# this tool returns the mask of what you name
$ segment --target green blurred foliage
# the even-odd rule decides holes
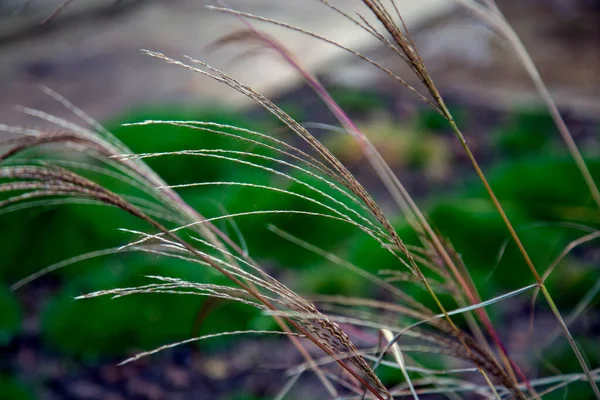
[[[468,268],[483,298],[487,298],[534,283],[534,279],[517,247],[510,238],[506,227],[491,202],[484,198],[462,198],[452,201],[442,201],[435,205],[430,212],[430,218],[434,225],[446,238]],[[547,266],[558,253],[565,243],[564,234],[558,229],[519,229],[534,222],[517,207],[507,207],[505,210],[514,226],[519,230],[519,236],[536,266]]]
[[[255,257],[273,260],[283,267],[303,267],[322,260],[321,258],[272,232],[266,228],[271,224],[317,246],[330,250],[334,248],[357,232],[358,228],[353,227],[346,222],[304,214],[284,213],[279,214],[251,215],[237,218],[236,222],[243,235],[245,232],[245,241]],[[333,214],[328,209],[318,204],[294,195],[257,188],[234,188],[226,188],[228,192],[223,204],[227,211],[231,213],[266,210],[291,210],[307,213],[320,213]],[[317,178],[312,177],[301,171],[293,169],[287,172],[292,179],[281,176],[264,176],[260,178],[249,177],[252,184],[268,185],[314,199],[329,206],[336,206],[332,198],[351,209],[357,211],[358,206],[337,190]],[[338,204],[336,208],[343,209]]]
[[[382,247],[380,243],[371,237],[364,234],[359,234],[350,242],[345,258],[354,265],[374,275],[378,275],[380,270],[386,270],[402,268],[399,264],[399,260],[390,252]],[[406,244],[418,244],[418,239],[414,232],[405,221],[402,219],[392,223],[398,234]]]
[[[35,396],[31,392],[24,384],[10,377],[0,375],[0,399],[15,400],[34,400]]]
[[[147,349],[200,334],[243,329],[268,329],[274,322],[247,306],[219,301],[198,327],[197,322],[207,303],[203,297],[160,294],[142,294],[113,300],[107,297],[74,301],[75,296],[92,291],[152,283],[145,275],[160,275],[202,282],[225,283],[225,279],[205,267],[178,260],[129,253],[87,260],[61,270],[64,286],[48,303],[42,315],[42,333],[48,346],[86,360],[108,355],[124,356],[133,349]],[[600,217],[572,160],[553,155],[547,138],[551,129],[545,116],[524,113],[513,118],[495,138],[500,151],[509,155],[529,155],[486,169],[489,180],[535,264],[542,272],[568,243],[582,232],[564,225],[564,221],[599,227]],[[407,271],[405,267],[376,241],[348,223],[314,216],[283,213],[240,216],[230,221],[215,221],[217,226],[248,247],[252,256],[268,266],[275,265],[285,271],[293,288],[304,294],[318,293],[370,297],[380,291],[363,278],[267,230],[269,223],[314,245],[334,253],[374,275],[385,269]],[[144,223],[116,209],[108,207],[78,205],[65,207],[47,207],[0,215],[0,250],[3,255],[0,280],[11,283],[51,263],[90,251],[117,246],[132,238],[117,228],[147,229]],[[532,277],[505,226],[479,182],[471,182],[451,197],[432,198],[424,209],[433,226],[450,242],[469,270],[483,300],[532,283]],[[229,137],[181,127],[162,125],[121,127],[119,123],[152,120],[201,120],[265,131],[272,126],[255,124],[238,115],[218,110],[187,112],[163,110],[147,110],[115,120],[108,126],[134,152],[159,152],[200,149],[222,149],[253,152],[270,158],[278,155],[271,150]],[[219,181],[240,182],[281,188],[335,206],[328,195],[364,216],[359,207],[327,184],[296,169],[282,168],[287,174],[324,192],[325,196],[292,179],[256,167],[215,158],[183,155],[147,159],[148,164],[169,184]],[[207,217],[255,211],[285,209],[316,213],[331,213],[325,207],[288,194],[242,186],[199,186],[182,189],[178,192],[193,207]],[[428,111],[418,115],[412,135],[406,135],[404,142],[390,134],[381,135],[381,146],[389,151],[398,140],[400,149],[392,155],[414,167],[428,166],[435,160],[444,161],[435,170],[443,170],[449,163],[448,148],[432,132],[448,130],[447,125],[437,113]],[[547,282],[560,306],[572,306],[589,287],[594,273],[587,263],[567,259]],[[333,90],[333,95],[345,109],[358,113],[369,113],[385,107],[380,97]],[[0,289],[1,310],[15,310],[1,315],[0,343],[15,334],[19,324],[18,308],[9,292]],[[403,218],[392,222],[406,244],[420,244],[416,235]],[[434,307],[431,297],[420,287],[401,284],[403,290],[419,302]],[[268,168],[280,169],[278,162],[244,154],[243,159]],[[106,182],[119,192],[137,193],[125,183]],[[588,160],[593,177],[600,176],[600,161]],[[208,341],[209,347],[227,343],[227,338]],[[461,109],[453,112],[459,123],[467,117]]]
[[[5,282],[12,283],[56,262],[86,253],[115,246],[122,244],[126,236],[118,231],[118,228],[125,227],[132,229],[146,229],[147,225],[133,217],[113,207],[94,205],[61,205],[21,211],[0,217],[1,221],[18,221],[11,235],[7,235],[8,245],[12,243],[15,247],[7,253],[5,267],[0,270],[1,277]],[[56,271],[60,275],[71,277],[77,276],[86,271],[93,262],[85,262]]]
[[[4,267],[0,269],[0,280],[7,282],[14,282],[50,264],[80,254],[121,244],[124,238],[116,229],[123,227],[140,230],[146,229],[146,224],[114,208],[102,206],[77,205],[73,206],[46,206],[41,208],[27,209],[0,216],[0,235],[7,239],[0,242]],[[127,127],[120,126],[125,122],[140,122],[148,119],[159,120],[188,120],[205,121],[241,127],[251,127],[250,123],[239,115],[221,110],[180,111],[155,109],[130,114],[108,124],[108,128],[134,152],[158,152],[203,149],[225,149],[239,151],[250,151],[264,155],[272,155],[272,152],[232,138],[191,129],[166,125],[154,125]],[[166,159],[159,157],[146,160],[168,184],[177,184],[206,181],[235,180],[238,172],[229,162],[213,158],[190,156],[173,156]],[[91,174],[95,180],[122,194],[138,194],[130,185],[98,174]],[[261,165],[265,163],[259,159],[254,161]]]
[[[446,180],[452,174],[452,162],[454,156],[448,138],[421,127],[418,120],[403,122],[396,121],[390,115],[374,115],[368,120],[358,124],[359,129],[368,137],[370,141],[390,167],[397,171],[411,170],[423,175],[428,180],[437,182]],[[342,134],[332,134],[323,140],[324,145],[351,168],[356,165],[368,163],[364,156],[362,146],[352,135]]]
[[[0,254],[2,254],[2,258],[0,270],[0,281],[6,283],[11,283],[20,277],[20,270],[27,269],[28,263],[23,264],[19,257],[25,254],[28,236],[27,235],[30,224],[28,220],[30,213],[13,213],[5,215],[0,215],[0,237],[3,237],[0,241]]]
[[[568,157],[542,153],[534,157],[507,162],[487,169],[487,177],[538,270],[543,272],[553,261],[570,241],[585,234],[588,229],[596,229],[600,223],[600,215],[593,204],[590,194],[572,160]],[[442,234],[453,247],[467,267],[483,298],[490,298],[533,283],[533,277],[516,245],[510,238],[509,232],[479,181],[474,180],[455,192],[452,197],[433,197],[428,206],[422,208],[435,228]],[[546,282],[556,300],[564,307],[572,307],[595,281],[593,265],[566,257]],[[363,235],[356,238],[348,248],[346,258],[362,268],[374,273],[382,269],[403,269],[398,260],[375,241]],[[402,224],[395,224],[401,237],[407,244],[418,244],[417,240],[411,228]],[[593,176],[600,176],[600,161],[591,159],[587,161]],[[411,295],[421,301],[427,302],[429,295],[411,291],[411,285],[404,285]]]
[[[600,224],[600,215],[593,203],[589,192],[574,162],[568,157],[540,156],[503,164],[488,172],[488,178],[500,200],[512,204],[516,204],[534,218],[540,221],[550,220],[557,221],[576,221],[594,225]],[[600,159],[588,159],[586,162],[592,176],[596,177],[600,176]]]
[[[544,400],[553,400],[576,399],[591,399],[596,398],[590,386],[587,382],[576,381],[566,386],[545,395],[543,396]],[[575,368],[579,369],[581,367],[579,365]]]
[[[274,156],[273,151],[255,145],[251,143],[220,134],[185,127],[161,124],[134,126],[120,126],[124,122],[131,123],[142,122],[147,120],[184,121],[201,121],[261,131],[265,127],[247,120],[238,114],[223,110],[211,109],[184,112],[166,109],[151,109],[130,113],[107,125],[109,129],[135,153],[168,152],[187,150],[211,150],[220,149],[236,151],[244,151],[267,156]],[[230,162],[212,157],[185,155],[160,157],[144,159],[146,163],[169,184],[173,185],[199,182],[228,180],[237,176],[238,170]],[[228,128],[218,128],[218,130],[231,134],[236,131]],[[256,157],[251,157],[252,161],[260,164],[265,163]]]
[[[368,297],[371,293],[372,285],[367,282],[364,278],[352,272],[348,272],[342,267],[325,263],[320,263],[312,266],[301,271],[298,271],[294,279],[294,288],[301,294],[308,296],[312,294],[329,295],[335,295],[355,297]]]
[[[418,112],[415,117],[415,125],[418,130],[426,132],[440,132],[451,131],[451,128],[445,118],[438,112],[432,109],[427,108]],[[463,125],[468,118],[466,110],[462,108],[453,107],[449,107],[449,109],[452,114],[455,121],[459,127]]]
[[[7,287],[1,283],[0,284],[0,347],[8,345],[14,336],[19,332],[21,325],[21,309],[18,301],[12,291]]]
[[[150,349],[170,342],[217,331],[236,330],[248,325],[258,312],[250,307],[227,302],[222,303],[220,312],[209,312],[203,321],[198,321],[207,298],[191,295],[151,294],[141,294],[112,299],[108,297],[74,300],[75,296],[100,290],[143,285],[158,282],[145,276],[151,275],[177,278],[198,282],[225,283],[225,279],[203,266],[176,259],[162,258],[136,254],[113,257],[98,268],[69,281],[61,292],[47,304],[43,314],[42,325],[43,335],[49,345],[70,354],[90,358],[108,355],[123,356],[130,349]]]
[[[539,271],[544,271],[553,261],[570,241],[585,234],[583,224],[589,229],[597,228],[600,222],[600,215],[593,205],[590,194],[571,159],[542,155],[534,158],[506,163],[490,169],[487,174],[488,179],[535,265]],[[468,268],[484,299],[533,283],[533,278],[517,247],[510,237],[505,225],[480,183],[475,181],[452,198],[435,199],[426,211],[433,225],[452,245]],[[564,306],[573,306],[585,288],[589,289],[592,266],[576,262],[568,257],[548,280],[548,286],[555,298]],[[588,164],[593,176],[600,176],[600,161],[590,159]]]
[[[551,117],[546,110],[518,110],[510,114],[510,115],[505,125],[501,126],[493,133],[493,137],[495,144],[500,152],[510,158],[515,158],[535,154],[537,152],[549,149],[554,139],[557,138],[557,130]]]
[[[550,346],[548,346],[543,356],[545,361],[540,363],[540,374],[547,376],[551,376],[556,374],[556,367],[558,367],[563,371],[576,371],[581,374],[581,367],[565,339],[560,337]],[[563,389],[548,394],[543,396],[544,400],[577,399],[590,399],[594,398],[593,392],[588,382],[584,381],[573,382]],[[600,361],[600,351],[596,337],[583,337],[575,335],[575,339],[581,351],[585,354],[588,365],[597,366]]]
[[[388,103],[384,97],[379,93],[375,91],[358,90],[346,87],[334,87],[329,90],[330,94],[339,106],[348,114],[362,116],[372,113],[379,112],[386,109]]]
[[[218,305],[220,313],[209,312],[200,326],[194,326],[206,299],[195,296],[141,295],[112,300],[107,298],[74,301],[75,296],[97,290],[151,283],[143,275],[160,275],[202,282],[225,283],[224,278],[200,266],[176,260],[131,253],[114,256],[105,256],[82,261],[59,270],[52,276],[65,276],[63,289],[50,300],[42,314],[42,331],[47,344],[55,349],[83,358],[111,355],[123,356],[133,348],[151,348],[196,334],[268,326],[252,307],[223,302]],[[131,235],[117,231],[123,227],[138,230],[148,230],[147,224],[116,208],[93,205],[68,205],[27,209],[0,216],[2,235],[0,246],[3,256],[0,278],[3,282],[12,283],[53,263],[89,252],[121,245],[132,239]],[[238,115],[223,111],[186,112],[163,110],[147,110],[140,113],[133,113],[109,124],[109,128],[135,152],[175,151],[193,149],[226,149],[236,151],[248,151],[265,156],[275,155],[272,151],[231,137],[166,125],[120,127],[121,122],[134,122],[147,120],[196,120],[250,128],[252,124]],[[207,157],[173,156],[168,159],[148,159],[148,163],[170,184],[210,181],[241,181],[252,182],[269,174],[256,168],[234,165],[230,162]],[[201,211],[221,215],[220,206],[235,202],[235,192],[229,194],[229,188],[208,186],[182,190],[182,196]],[[0,298],[3,304],[2,341],[17,329],[12,310],[16,310],[8,292],[0,291]],[[96,173],[87,174],[119,193],[140,195],[138,191],[127,184]],[[259,158],[252,158],[253,162],[263,166],[273,163]],[[210,340],[211,347],[226,342],[225,338]]]
[[[130,253],[89,259],[61,269],[58,273],[66,278],[64,288],[49,301],[42,315],[42,331],[47,345],[77,357],[92,358],[109,355],[123,355],[133,348],[150,348],[192,336],[195,322],[201,312],[205,300],[197,297],[147,294],[116,299],[102,298],[75,301],[74,296],[98,290],[151,283],[143,275],[159,275],[188,279],[199,282],[226,283],[223,277],[210,272],[204,267],[176,260]],[[4,244],[14,267],[2,268],[3,279],[13,282],[49,264],[88,252],[120,245],[132,239],[129,234],[117,231],[122,227],[139,230],[147,229],[145,223],[115,208],[91,205],[72,205],[22,211],[2,216],[12,226],[20,227]],[[332,248],[358,231],[343,222],[293,214],[240,216],[234,219],[235,226],[227,220],[217,221],[217,225],[235,238],[238,228],[251,251],[254,257],[273,260],[285,267],[309,267],[321,258],[268,231],[265,226],[271,223],[314,244]],[[277,187],[314,197],[316,192],[298,181],[304,182],[356,209],[344,196],[324,183],[297,170],[287,171],[296,181],[272,173],[259,168],[229,161],[183,155],[146,160],[167,182],[176,184],[213,181],[240,182]],[[323,207],[300,198],[261,189],[237,186],[201,186],[181,189],[180,194],[189,204],[208,217],[258,210],[292,209],[307,212],[328,212]],[[249,151],[265,156],[276,156],[273,151],[227,137],[186,128],[163,125],[120,127],[120,123],[114,121],[109,128],[135,152],[173,151],[191,149],[226,149],[236,151]],[[219,312],[209,312],[202,324],[201,333],[256,328],[262,329],[272,327],[271,320],[245,305],[218,303]],[[163,111],[146,111],[140,114],[125,116],[121,121],[132,122],[148,120],[199,120],[250,128],[248,121],[230,113],[218,112],[191,114]],[[126,184],[95,175],[95,179],[103,182],[119,193],[137,194]],[[276,162],[252,156],[240,157],[269,168],[280,167]],[[30,247],[24,246],[32,232],[37,236],[56,240],[29,241]],[[209,341],[212,347],[228,340],[224,338]],[[320,201],[331,204],[325,195],[316,194]]]

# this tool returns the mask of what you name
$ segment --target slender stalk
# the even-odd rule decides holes
[[[597,399],[600,399],[600,392],[594,378],[584,357],[571,334],[566,324],[545,285],[542,285],[540,288],[546,300],[557,320],[577,358],[584,371],[586,377],[592,388]]]
[[[495,400],[501,400],[501,399],[496,389],[490,379],[485,375],[484,376],[485,380],[493,395]]]
[[[551,115],[570,154],[577,166],[598,208],[600,209],[600,192],[589,170],[583,157],[554,101],[540,75],[535,65],[520,39],[511,28],[507,34],[525,68],[529,74],[534,84]]]
[[[456,0],[461,4],[478,15],[500,32],[510,43],[532,81],[535,87],[549,111],[554,122],[571,156],[575,162],[596,205],[600,208],[600,192],[587,166],[583,157],[553,99],[539,72],[528,51],[515,31],[492,1],[489,1],[491,8],[489,9],[471,0]]]
[[[488,181],[466,142],[464,137],[454,120],[450,117],[449,121],[455,134],[459,140],[483,185],[508,229],[511,235],[542,292],[546,300],[557,320],[588,380],[597,399],[600,399],[600,391],[595,381],[592,376],[590,369],[561,315],[543,281],[536,269],[529,255],[523,245],[517,233],[496,196]]]
[[[449,119],[450,124],[461,144],[476,172],[483,184],[494,205],[508,229],[518,248],[524,258],[536,281],[539,285],[543,285],[543,282],[532,261],[529,256],[513,226],[496,196],[488,181],[470,149],[464,137],[453,119]]]

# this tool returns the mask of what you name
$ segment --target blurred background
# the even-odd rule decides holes
[[[94,206],[74,205],[22,210],[0,215],[0,399],[271,399],[286,382],[285,368],[302,361],[284,338],[220,339],[179,347],[122,367],[115,364],[136,352],[194,336],[229,330],[272,328],[271,319],[240,305],[161,295],[75,301],[73,297],[90,291],[145,283],[144,275],[163,275],[216,283],[220,278],[181,262],[138,254],[122,254],[81,261],[12,292],[10,285],[47,266],[77,255],[120,245],[132,239],[117,228],[145,229],[144,225],[118,211]],[[271,52],[245,44],[215,45],[216,40],[244,26],[238,18],[204,8],[210,0],[0,0],[0,136],[8,137],[11,126],[44,127],[49,123],[22,111],[22,105],[80,123],[72,113],[40,89],[45,86],[54,89],[114,133],[135,152],[229,147],[228,139],[171,127],[124,127],[120,124],[148,119],[201,120],[231,124],[290,139],[292,134],[248,99],[215,81],[142,54],[139,49],[158,51],[180,60],[186,54],[215,66],[271,98],[299,122],[336,125],[335,118],[293,70]],[[487,25],[450,0],[398,1],[419,50],[536,264],[544,271],[572,240],[600,226],[600,215],[525,71],[504,40],[497,37]],[[518,253],[445,121],[401,86],[365,62],[327,44],[285,28],[259,23],[255,24],[285,44],[329,89],[334,98],[369,136],[438,229],[452,243],[469,268],[484,300],[533,283]],[[528,48],[598,182],[600,175],[600,2],[596,0],[497,0],[498,5]],[[378,293],[368,282],[269,232],[265,225],[274,224],[373,273],[398,266],[396,261],[365,236],[337,223],[306,218],[270,216],[239,219],[238,225],[252,256],[300,294],[336,294],[376,298]],[[557,326],[542,303],[535,307],[536,331],[529,333],[530,297],[523,296],[489,309],[516,361],[532,376],[580,370],[565,341],[551,337]],[[374,59],[414,85],[420,84],[401,60],[373,38],[318,1],[229,0],[231,8],[286,22],[335,40]],[[567,316],[586,295],[594,299],[572,324],[572,331],[595,367],[600,361],[600,314],[595,296],[599,288],[600,247],[591,242],[576,248],[548,280],[550,290]],[[278,208],[312,210],[302,202],[248,188],[199,187],[182,190],[183,198],[205,215]],[[269,184],[273,177],[224,162],[170,158],[148,162],[169,184],[233,180]],[[417,241],[349,136],[315,127],[318,137],[340,157],[382,204],[407,242]],[[291,399],[326,398],[316,378],[302,377]],[[346,11],[365,11],[358,0],[330,1]],[[567,398],[588,398],[587,385],[573,384]],[[383,378],[390,385],[403,379],[391,370]],[[412,297],[427,299],[424,292],[410,289]],[[539,354],[540,342],[551,349]]]

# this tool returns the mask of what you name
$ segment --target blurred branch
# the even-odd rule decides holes
[[[51,32],[72,27],[79,24],[87,23],[97,20],[108,19],[124,13],[134,11],[137,7],[162,0],[111,0],[99,1],[63,0],[48,11],[48,1],[43,1],[44,5],[39,5],[40,10],[32,10],[39,0],[23,0],[21,5],[4,16],[0,15],[0,47],[39,36]]]
[[[42,26],[46,25],[48,23],[52,20],[58,15],[67,7],[74,1],[72,0],[64,0],[59,6],[55,8],[53,12],[45,18],[44,19],[39,25]]]

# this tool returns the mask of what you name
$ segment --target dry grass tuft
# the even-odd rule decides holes
[[[283,398],[305,370],[312,369],[333,398],[341,398],[338,387],[358,398],[388,399],[406,395],[418,399],[421,394],[441,393],[455,399],[463,392],[479,394],[487,398],[535,398],[575,381],[587,379],[598,398],[598,370],[591,370],[571,336],[541,277],[491,188],[427,70],[395,4],[387,5],[379,0],[362,0],[367,10],[375,16],[383,28],[381,32],[359,13],[356,18],[322,0],[323,4],[369,32],[407,63],[423,85],[427,96],[398,77],[393,77],[444,116],[454,131],[529,266],[535,283],[483,302],[469,276],[468,268],[445,239],[432,227],[415,202],[368,139],[335,102],[318,80],[280,43],[255,29],[248,21],[254,19],[297,31],[349,51],[389,75],[390,71],[365,56],[314,33],[281,22],[221,7],[211,8],[238,16],[247,27],[215,43],[220,46],[236,41],[250,41],[272,49],[305,79],[358,144],[420,239],[421,246],[406,246],[375,199],[336,156],[303,126],[266,97],[223,72],[189,56],[184,62],[147,49],[143,53],[215,80],[252,99],[278,119],[309,146],[310,151],[299,150],[295,145],[259,132],[203,121],[146,121],[138,124],[165,124],[230,137],[275,152],[273,157],[232,150],[184,150],[176,152],[134,154],[110,133],[58,94],[44,90],[85,122],[84,127],[36,110],[22,108],[23,112],[56,124],[58,132],[1,126],[19,137],[1,143],[0,192],[15,193],[0,203],[5,212],[49,204],[84,202],[114,206],[148,223],[148,232],[126,230],[136,238],[120,248],[101,250],[58,263],[16,284],[16,288],[43,274],[80,260],[125,251],[139,251],[183,260],[217,271],[229,279],[230,285],[191,282],[169,277],[148,277],[154,282],[143,286],[105,290],[78,297],[82,299],[100,296],[120,297],[148,293],[204,296],[233,301],[257,308],[276,319],[282,331],[248,331],[226,332],[222,335],[279,333],[288,337],[307,361],[294,372],[278,398]],[[398,269],[385,270],[379,277],[273,226],[270,230],[379,286],[392,300],[350,298],[337,296],[304,298],[264,271],[250,255],[251,251],[217,228],[212,222],[268,213],[293,213],[342,221],[370,236],[398,260]],[[580,362],[584,373],[529,380],[509,355],[484,308],[534,289],[543,293]],[[177,186],[167,184],[143,162],[146,158],[161,157],[211,157],[230,162],[232,166],[243,164],[297,183],[310,191],[310,196],[281,188],[246,182],[200,182]],[[192,185],[246,186],[297,197],[320,207],[321,213],[282,209],[250,211],[207,219],[184,202],[175,190]],[[412,357],[412,353],[429,353],[461,360],[468,367],[438,371],[423,367]],[[84,176],[91,170],[127,183],[140,193],[135,196],[116,193]],[[352,342],[347,329],[381,333],[385,339],[378,349],[361,349]],[[376,373],[380,364],[399,368],[407,382],[395,388],[386,388]],[[427,292],[438,309],[433,310],[407,295],[403,288],[416,285]],[[171,344],[126,359],[126,363],[173,346],[217,336],[211,335]],[[306,348],[306,339],[326,354],[324,358],[316,361]],[[484,384],[471,383],[452,375],[478,373]],[[308,182],[315,178],[334,190],[334,195],[328,194]],[[470,331],[459,328],[452,318],[458,315],[465,316]],[[563,256],[580,243],[597,237],[597,231],[566,248]],[[79,162],[69,158],[69,153],[85,153],[88,161]],[[453,297],[453,311],[440,300],[441,294]],[[43,149],[46,153],[43,160],[30,156]],[[322,367],[338,364],[337,374]],[[291,175],[290,170],[300,173],[306,180]],[[269,160],[268,168],[254,159]],[[547,389],[537,394],[539,386]],[[347,200],[357,207],[348,207]]]

